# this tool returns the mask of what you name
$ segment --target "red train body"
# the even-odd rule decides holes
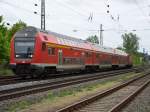
[[[122,66],[127,67],[131,67],[132,65],[132,60],[130,56],[124,52],[119,50],[105,47],[100,47],[99,45],[93,44],[83,40],[70,37],[56,33],[52,32],[42,31],[34,27],[29,27],[17,32],[14,36],[11,41],[11,49],[10,60],[10,64],[15,73],[18,75],[24,76],[29,75],[41,75],[45,73],[51,73],[55,71],[76,70],[80,70],[91,69],[89,70],[101,69],[104,67],[118,67]]]

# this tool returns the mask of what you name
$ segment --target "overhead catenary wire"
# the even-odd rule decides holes
[[[39,13],[34,14],[34,11],[33,11],[29,9],[24,8],[9,2],[5,1],[0,1],[0,3],[2,3],[10,6],[16,9],[19,9],[27,12],[34,15],[41,16],[41,14]],[[50,17],[51,16],[46,14],[46,17]],[[16,18],[18,17],[16,16],[15,16]],[[48,22],[48,24],[49,24],[49,23]]]
[[[9,2],[4,1],[0,1],[1,2],[10,6],[16,8],[23,10],[29,13],[33,14],[34,11],[32,11],[29,9],[24,8]],[[63,4],[64,7],[71,9],[71,11],[75,12],[76,13],[81,16],[84,16],[86,19],[88,16],[89,15],[84,15],[78,11],[67,5],[61,2],[59,2],[61,6]],[[36,15],[40,16],[40,13],[36,13]],[[46,13],[46,17],[49,17],[51,15],[47,15]],[[93,17],[93,12],[92,14],[92,19]],[[40,1],[41,0],[39,0],[39,1]],[[57,1],[56,0],[56,2],[57,2]]]
[[[70,6],[69,4],[62,2],[58,0],[55,0],[56,3],[62,5],[64,7],[69,9],[73,12],[79,15],[80,16],[84,17],[88,17],[88,14],[81,13],[81,11],[79,11],[71,7]]]
[[[27,9],[20,6],[16,5],[12,3],[10,3],[6,1],[0,1],[0,3],[2,3],[6,4],[15,8],[18,8],[25,11],[33,14],[33,11],[31,9]],[[88,17],[88,15],[82,13],[76,10],[75,10],[71,7],[65,4],[63,5],[67,8],[72,9],[70,10],[77,14],[81,16]],[[137,31],[149,31],[149,29],[144,29],[140,30],[136,29],[134,31],[136,30]],[[109,30],[111,29],[107,29],[103,31],[116,31],[116,29],[112,30],[113,29]],[[64,4],[62,2],[56,0],[58,4],[58,1],[60,4]],[[117,30],[120,31],[128,31],[124,29],[125,30]],[[129,31],[133,31],[134,30],[131,30]],[[36,15],[41,15],[39,14],[38,14]],[[47,16],[49,16],[48,14]],[[92,31],[91,29],[90,31]],[[66,7],[66,6],[67,6],[68,7]],[[141,9],[140,8],[140,10],[141,10]]]
[[[138,8],[143,16],[147,18],[147,15],[146,17],[145,13],[139,4],[137,0],[134,0]],[[150,21],[147,19],[146,19],[149,24],[150,24]]]
[[[120,28],[124,29],[124,27],[120,22],[120,14],[117,14],[117,18],[116,19],[112,13],[111,14],[110,8],[111,6],[109,2],[111,1],[107,0],[107,1],[103,3],[107,6],[108,10],[107,8],[108,11],[107,12],[110,17],[109,17],[112,21],[113,23],[117,24],[118,28],[119,28],[119,30],[114,30],[116,31],[120,31],[120,29]],[[114,24],[113,26],[115,27]]]
[[[17,5],[13,4],[9,2],[4,1],[0,1],[0,3],[3,3],[15,8],[18,8],[27,12],[32,13],[33,13],[31,10],[21,7]]]
[[[36,15],[41,16],[41,13],[40,12],[35,14],[34,14],[34,10],[28,9],[14,4],[9,2],[4,1],[0,1],[0,3],[2,3],[8,5],[17,9],[19,9],[27,12],[31,14]],[[47,13],[46,16],[49,16]],[[34,4],[33,3],[33,5],[34,5]]]

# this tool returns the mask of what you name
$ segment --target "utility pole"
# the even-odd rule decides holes
[[[99,29],[100,33],[99,42],[100,46],[103,46],[103,26],[104,25],[100,24],[100,31]]]
[[[41,29],[44,30],[45,30],[45,0],[41,0]]]

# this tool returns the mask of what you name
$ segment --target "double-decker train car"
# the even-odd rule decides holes
[[[37,28],[29,26],[17,32],[16,33],[13,37],[11,41],[11,45],[10,62],[11,67],[16,74],[22,77],[31,76],[40,76],[58,71],[66,71],[95,70],[110,67],[114,68],[123,66],[126,67],[131,67],[132,65],[132,60],[130,56],[126,53],[120,50],[115,49],[106,47],[99,46],[99,45],[88,42],[87,41],[71,37],[56,33],[49,31],[43,31]]]

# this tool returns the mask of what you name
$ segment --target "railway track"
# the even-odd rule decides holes
[[[76,102],[73,104],[59,110],[56,112],[120,112],[121,108],[122,109],[139,94],[142,90],[148,86],[150,82],[149,77],[150,79],[150,74],[148,73],[145,74],[145,75],[137,77],[113,88],[107,90],[103,92],[97,94],[89,98],[83,100],[79,102]]]
[[[4,85],[13,84],[25,82],[34,81],[39,81],[42,79],[21,79],[20,77],[14,76],[1,76],[0,79],[0,86]],[[60,74],[62,75],[58,74],[57,74],[47,77],[47,79],[52,79],[61,77],[65,77],[76,76],[72,74]],[[132,70],[140,72],[138,71],[140,71],[144,68],[140,66],[141,67],[136,67],[132,68]],[[108,71],[99,72],[97,72],[102,74],[106,72],[112,72],[109,70],[110,71],[106,70]],[[77,74],[75,74],[79,76],[80,75],[82,74],[79,73]],[[118,70],[114,70],[116,71],[120,71],[119,68]],[[129,70],[128,68],[127,70]],[[46,78],[44,79],[46,80]]]
[[[0,76],[0,80],[4,79],[8,79],[15,78],[15,76]]]
[[[6,78],[2,77],[0,79],[0,85],[11,84],[19,82],[19,79],[21,83],[21,79],[19,77],[15,77],[11,76],[13,77],[4,77]]]
[[[26,79],[21,79],[20,77],[14,76],[1,76],[0,79],[0,86],[4,85],[13,84],[25,82],[34,81],[38,81],[43,80],[39,78],[35,79],[30,78]],[[69,74],[62,73],[64,74],[55,74],[43,79],[44,80],[49,79],[53,79],[61,77],[67,77],[74,76],[77,75],[75,76],[84,75],[79,73],[75,74],[76,73],[72,74],[67,73]],[[102,72],[102,74],[104,73],[106,72]],[[109,72],[108,70],[107,72]]]
[[[129,70],[125,69],[127,70],[120,70],[113,72],[115,71],[101,73],[97,73],[90,75],[84,75],[81,77],[74,78],[70,79],[66,79],[59,81],[48,82],[43,84],[39,84],[30,86],[26,86],[18,88],[9,89],[1,91],[0,92],[0,101],[6,100],[18,97],[27,95],[36,93],[45,91],[59,88],[68,86],[77,84],[89,81],[97,80],[103,78],[112,76],[121,74],[131,72],[134,70],[132,69],[127,69]]]

